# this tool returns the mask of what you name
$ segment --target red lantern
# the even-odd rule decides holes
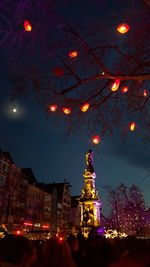
[[[146,89],[144,89],[143,94],[143,96],[147,97],[147,93]]]
[[[63,107],[62,109],[65,114],[67,115],[71,113],[71,109],[69,108]]]
[[[135,127],[135,123],[133,121],[130,125],[130,131],[134,131]]]
[[[20,230],[16,230],[15,233],[15,235],[21,235],[21,231]]]
[[[50,111],[55,112],[57,109],[57,105],[50,105],[49,107]]]
[[[113,92],[118,90],[120,84],[120,80],[118,79],[116,79],[114,83],[112,85],[111,89]]]
[[[124,87],[120,90],[124,93],[128,92],[128,87]]]
[[[89,108],[89,103],[86,103],[82,105],[81,110],[82,112],[86,112]]]
[[[60,77],[64,75],[64,71],[62,69],[58,68],[52,68],[52,70],[57,76],[61,76]]]
[[[24,23],[24,27],[25,31],[31,31],[32,29],[32,25],[28,22],[30,21],[25,20]]]
[[[78,52],[76,50],[74,51],[69,52],[69,57],[73,58],[77,56],[78,54]]]
[[[130,28],[129,25],[125,24],[122,24],[117,27],[117,31],[122,34],[127,33],[128,32]]]
[[[98,136],[96,136],[92,138],[92,142],[95,144],[98,144],[100,141],[100,137]]]

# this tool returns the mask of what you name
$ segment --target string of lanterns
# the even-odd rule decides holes
[[[129,25],[125,24],[120,24],[117,28],[116,30],[121,34],[124,34],[128,32],[130,28]],[[111,91],[114,92],[115,92],[119,89],[120,83],[120,79],[116,79],[113,83],[111,87]],[[27,20],[25,20],[24,23],[24,27],[25,31],[29,32],[32,31],[32,27],[31,23]],[[56,75],[61,77],[62,76],[64,75],[64,71],[62,69],[58,68],[52,68],[52,70]],[[78,51],[74,50],[73,50],[69,52],[68,55],[71,58],[75,58],[79,55]],[[84,103],[81,107],[81,111],[85,113],[88,109],[89,109],[90,105],[89,103]],[[62,110],[64,114],[69,115],[71,112],[72,111],[70,107],[63,107]],[[55,104],[51,105],[49,105],[49,110],[52,112],[56,112],[58,108],[59,107]],[[98,144],[100,141],[100,136],[95,136],[91,139],[94,144]],[[136,126],[134,121],[133,123],[132,121],[129,126],[130,131],[134,131]],[[123,93],[127,93],[129,89],[126,85],[125,87],[121,88],[121,90]],[[143,94],[143,96],[147,97],[147,93],[146,89],[144,89]]]

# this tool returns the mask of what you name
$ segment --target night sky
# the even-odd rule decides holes
[[[86,166],[85,161],[85,155],[90,148],[94,153],[94,168],[97,176],[96,180],[96,184],[102,203],[102,212],[107,215],[108,209],[106,204],[107,194],[105,187],[108,185],[114,188],[121,183],[131,187],[132,183],[139,185],[145,196],[146,206],[150,206],[149,187],[150,189],[150,143],[147,143],[142,140],[142,130],[138,128],[135,132],[129,133],[127,139],[123,143],[117,132],[112,136],[102,138],[100,142],[97,146],[92,144],[90,139],[87,133],[84,129],[76,134],[69,136],[64,136],[64,127],[60,128],[51,118],[47,119],[44,111],[40,105],[32,98],[32,95],[18,97],[13,103],[10,101],[11,85],[9,78],[9,72],[7,66],[7,60],[5,55],[1,52],[0,75],[1,92],[0,103],[0,147],[2,151],[9,151],[15,162],[18,167],[31,167],[38,181],[45,182],[63,182],[64,178],[70,181],[72,195],[80,195],[84,180],[82,175]],[[72,14],[75,15],[88,17],[90,13],[95,14],[95,19],[98,18],[98,11],[106,17],[107,13],[118,12],[119,7],[115,5],[115,1],[105,1],[111,3],[106,11],[106,2],[101,0],[101,7],[95,0],[95,8],[92,8],[91,1],[72,1],[71,5],[68,0],[64,6],[55,5],[57,11],[68,19],[71,19]],[[17,109],[16,113],[11,112],[13,108]],[[125,2],[120,0],[120,7]]]

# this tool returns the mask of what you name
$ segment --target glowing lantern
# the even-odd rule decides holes
[[[116,79],[114,83],[112,85],[111,89],[113,92],[118,90],[120,84],[120,80],[118,79]]]
[[[133,131],[134,131],[135,127],[135,123],[133,121],[130,125],[130,130]]]
[[[50,105],[49,107],[50,111],[55,112],[57,109],[57,105]]]
[[[128,27],[130,26],[126,24],[122,24],[117,27],[117,31],[122,34],[127,33],[128,32],[130,27]]]
[[[64,71],[62,69],[58,68],[52,68],[52,70],[57,76],[61,76],[60,77],[64,75]]]
[[[24,23],[24,29],[27,31],[31,31],[32,29],[32,25],[28,22],[30,21],[25,20]]]
[[[89,108],[89,103],[86,103],[82,105],[81,110],[82,112],[86,112]]]
[[[62,241],[65,239],[63,237],[59,237],[59,240]]]
[[[73,51],[69,52],[69,57],[73,58],[77,56],[78,54],[78,52],[76,51]]]
[[[20,230],[16,230],[15,234],[18,235],[22,234],[21,233],[21,231]]]
[[[63,107],[63,109],[62,109],[65,114],[67,115],[71,113],[71,109],[69,108]]]
[[[143,94],[143,96],[147,97],[147,93],[146,89],[144,89]]]
[[[92,142],[95,144],[98,144],[100,141],[100,137],[98,136],[96,136],[92,138]]]
[[[128,87],[124,87],[121,89],[123,93],[129,92],[128,91]]]

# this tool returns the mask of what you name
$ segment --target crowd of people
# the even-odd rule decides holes
[[[107,239],[101,236],[89,235],[89,239],[85,239],[80,233],[77,237],[71,235],[66,239],[58,237],[54,237],[49,239],[45,241],[33,241],[23,236],[19,236],[8,234],[4,238],[0,240],[0,267],[79,267],[83,266],[90,267],[113,267],[117,266],[126,267],[150,267],[150,239],[138,239],[134,237],[130,236],[123,239]]]

